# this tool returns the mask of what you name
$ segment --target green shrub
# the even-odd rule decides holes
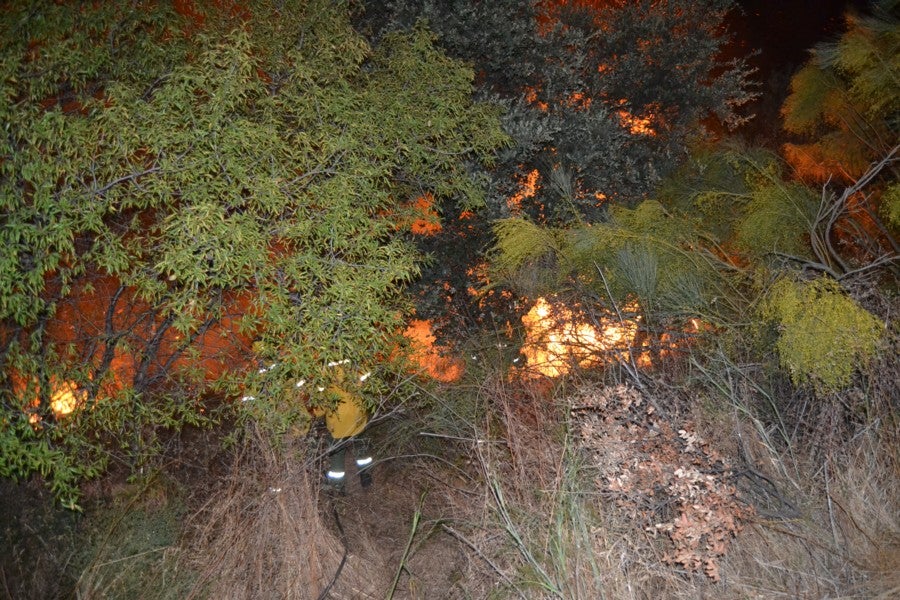
[[[885,192],[882,201],[882,212],[892,227],[896,228],[900,228],[900,184],[893,184]]]
[[[783,277],[774,284],[761,307],[762,317],[778,325],[779,333],[775,346],[781,365],[788,370],[795,384],[811,384],[819,391],[835,390],[847,385],[857,367],[865,364],[875,353],[884,328],[879,320],[842,292],[836,282],[823,278],[806,282],[796,282]]]

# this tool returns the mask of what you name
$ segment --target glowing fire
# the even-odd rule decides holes
[[[50,399],[50,406],[56,416],[59,417],[72,413],[84,401],[86,394],[84,390],[79,390],[77,386],[71,382],[66,382],[61,385],[56,387],[53,392]]]
[[[414,202],[411,207],[414,216],[410,224],[410,230],[413,234],[425,236],[431,236],[441,232],[442,228],[439,216],[435,208],[434,196],[430,193],[426,193],[417,198]]]
[[[543,112],[547,112],[550,106],[545,102],[539,100],[536,89],[532,87],[525,87],[525,100],[529,103],[535,106]]]
[[[430,320],[412,319],[403,335],[408,339],[413,350],[412,358],[422,371],[434,380],[447,383],[457,381],[462,375],[464,371],[464,364],[462,360],[449,354],[449,349],[437,344]]]
[[[576,366],[584,367],[597,366],[608,361],[612,352],[626,350],[634,341],[638,328],[636,319],[621,322],[611,315],[599,318],[596,324],[577,321],[571,310],[559,303],[552,303],[541,296],[522,319],[526,332],[525,341],[521,350],[526,359],[530,371],[550,377],[556,377],[567,374]]]
[[[628,101],[624,99],[619,102],[621,107],[617,112],[621,124],[628,129],[631,134],[635,135],[656,136],[656,130],[652,127],[654,118],[652,114],[645,117],[640,117],[636,116],[624,108]]]
[[[517,216],[521,211],[521,204],[524,199],[534,197],[539,188],[538,181],[540,175],[538,169],[534,169],[523,178],[519,180],[520,188],[513,196],[507,199],[507,206],[512,214]]]
[[[56,417],[60,418],[70,414],[83,405],[87,398],[87,391],[78,387],[74,382],[65,381],[61,383],[51,382],[52,390],[49,400],[50,408]],[[40,397],[41,393],[36,377],[31,379],[31,384],[27,384],[27,380],[14,374],[12,379],[14,392],[20,395],[24,395],[30,398],[24,411],[28,416],[29,423],[36,425],[43,421],[40,413],[41,401]]]

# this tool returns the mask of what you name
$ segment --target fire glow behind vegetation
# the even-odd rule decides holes
[[[463,361],[459,358],[452,355],[450,349],[437,344],[430,320],[412,319],[403,335],[409,340],[412,351],[412,360],[423,372],[436,381],[447,383],[457,381],[462,375],[465,369]]]
[[[599,317],[594,323],[577,319],[572,310],[560,302],[551,302],[541,296],[522,319],[525,330],[525,337],[521,352],[527,360],[527,373],[555,378],[567,374],[575,367],[587,368],[600,366],[614,360],[617,353],[627,352],[635,340],[638,329],[638,320],[619,320],[612,315]]]

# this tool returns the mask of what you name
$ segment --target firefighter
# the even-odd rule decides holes
[[[368,425],[368,416],[359,387],[370,375],[369,371],[358,377],[358,381],[348,381],[343,366],[349,364],[349,360],[328,363],[328,367],[336,369],[332,384],[327,389],[328,394],[336,401],[332,410],[316,406],[308,410],[315,417],[324,418],[325,425],[332,439],[331,449],[328,455],[328,468],[326,472],[326,485],[335,490],[342,490],[346,479],[345,461],[347,447],[353,444],[356,469],[362,488],[368,488],[373,482],[371,471],[373,460],[367,440],[358,437]],[[293,431],[299,435],[306,435],[309,431],[311,422],[307,421]],[[258,372],[262,375],[277,367],[277,362],[269,366],[260,368]],[[253,395],[246,395],[242,398],[243,402],[256,400]],[[298,389],[305,386],[306,380],[300,380],[295,384]],[[326,392],[325,387],[317,389],[320,394]]]
[[[328,390],[331,395],[337,397],[337,404],[334,409],[328,411],[318,408],[312,410],[315,416],[324,417],[325,424],[333,440],[326,473],[326,484],[333,489],[342,490],[346,479],[346,469],[345,464],[347,447],[352,444],[354,448],[354,460],[361,487],[368,488],[372,483],[371,467],[373,460],[367,441],[359,436],[364,430],[368,422],[368,415],[356,382],[347,382],[343,366],[350,361],[342,361],[328,364],[338,370],[334,382]],[[369,372],[359,376],[359,384],[368,378]]]

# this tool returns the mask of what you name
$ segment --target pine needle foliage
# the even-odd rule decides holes
[[[659,195],[663,203],[686,217],[693,215],[698,228],[727,251],[740,253],[755,262],[780,260],[779,255],[806,257],[810,255],[809,233],[818,205],[818,199],[813,191],[798,183],[785,180],[783,162],[766,150],[724,147],[717,150],[705,149],[698,151],[661,189]]]
[[[870,14],[847,13],[847,30],[835,41],[822,43],[813,48],[811,60],[792,78],[791,92],[782,109],[785,130],[794,134],[810,136],[813,140],[785,145],[785,153],[800,174],[821,182],[837,174],[850,182],[859,177],[871,162],[885,156],[896,141],[900,124],[900,21],[897,17],[898,0],[876,0],[871,3]]]
[[[887,188],[884,194],[882,206],[883,206],[883,212],[887,220],[895,230],[900,230],[900,183],[896,183]]]
[[[755,258],[760,259],[777,254],[787,254],[800,257],[811,255],[808,234],[818,205],[817,199],[808,188],[799,184],[781,181],[753,189],[743,216],[736,225],[735,240],[737,247]]]
[[[809,384],[821,393],[836,391],[849,384],[855,371],[863,367],[875,355],[884,333],[884,324],[846,295],[834,281],[824,278],[808,281],[796,281],[786,276],[774,282],[760,308],[760,316],[778,327],[778,337],[775,345],[781,365],[789,372],[796,385]]]
[[[556,230],[538,225],[527,219],[521,218],[511,218],[497,221],[494,226],[494,231],[496,236],[494,268],[502,272],[512,273],[524,268],[529,268],[537,261],[559,253],[561,246],[556,237]]]
[[[604,223],[575,225],[567,228],[542,227],[523,219],[508,219],[496,223],[497,242],[493,249],[494,280],[511,285],[527,295],[546,294],[571,286],[603,302],[623,305],[637,299],[646,311],[683,315],[706,311],[717,287],[730,285],[717,272],[709,258],[698,250],[699,237],[692,221],[669,214],[657,201],[645,201],[633,209],[618,207],[612,210],[610,220]],[[534,281],[541,281],[544,287],[534,288]]]

